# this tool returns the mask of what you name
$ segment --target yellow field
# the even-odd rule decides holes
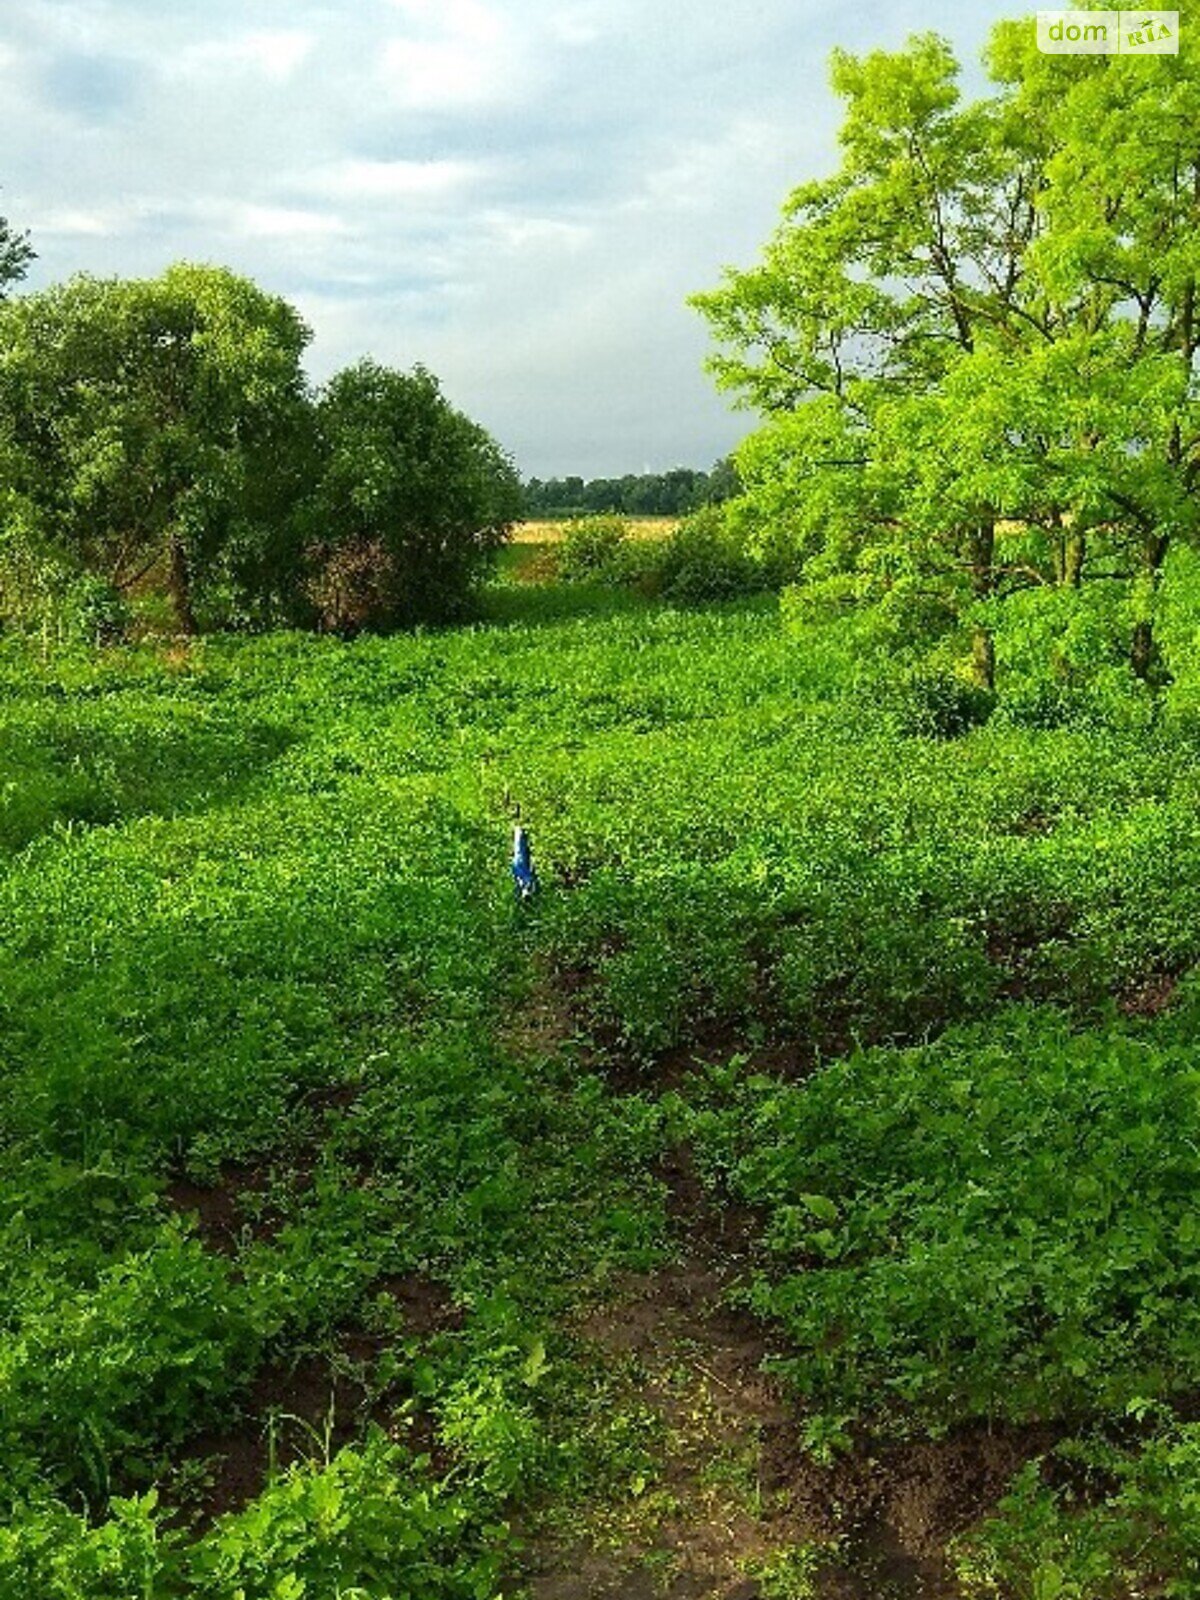
[[[554,545],[562,541],[564,524],[561,520],[535,519],[515,524],[511,542],[518,544]],[[681,519],[674,517],[625,518],[629,525],[632,538],[642,540],[665,538]]]

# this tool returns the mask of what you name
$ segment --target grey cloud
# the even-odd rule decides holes
[[[316,331],[310,362],[317,377],[365,352],[405,365],[420,359],[441,375],[452,398],[493,430],[527,472],[596,474],[711,461],[744,431],[748,419],[730,414],[702,371],[706,333],[684,297],[714,282],[723,263],[751,260],[773,226],[786,191],[834,162],[837,109],[825,84],[829,46],[894,46],[913,30],[939,27],[974,57],[991,21],[1013,9],[1005,0],[868,0],[840,9],[809,0],[757,0],[724,8],[699,0],[484,0],[498,18],[497,72],[517,61],[520,95],[449,96],[441,107],[390,97],[376,75],[385,48],[406,26],[397,5],[233,0],[6,0],[0,24],[0,178],[6,215],[35,234],[38,285],[77,270],[148,274],[178,257],[223,261],[296,300]],[[397,184],[335,181],[357,164],[406,162],[462,169],[462,182]],[[311,34],[309,52],[273,52],[264,35]]]
[[[40,73],[40,85],[48,101],[58,110],[87,121],[105,122],[128,112],[139,92],[140,74],[136,64],[120,57],[96,57],[74,52],[63,52],[53,57]]]

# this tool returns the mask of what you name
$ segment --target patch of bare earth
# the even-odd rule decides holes
[[[256,1238],[270,1237],[275,1225],[257,1213],[273,1181],[269,1167],[245,1167],[230,1165],[224,1167],[214,1184],[199,1184],[186,1178],[178,1178],[167,1185],[163,1196],[173,1209],[193,1219],[196,1232],[207,1248],[221,1254],[233,1254],[245,1232]]]
[[[227,1423],[195,1437],[174,1463],[165,1485],[166,1499],[198,1530],[257,1499],[274,1476],[300,1460],[326,1460],[343,1446],[361,1438],[371,1422],[439,1462],[443,1456],[431,1420],[394,1381],[378,1381],[379,1358],[398,1341],[424,1340],[461,1327],[462,1315],[445,1284],[416,1272],[379,1278],[371,1295],[381,1309],[384,1332],[357,1325],[342,1327],[323,1351],[282,1357],[261,1368]],[[197,1237],[212,1251],[233,1256],[248,1242],[273,1239],[296,1199],[312,1187],[324,1135],[346,1115],[362,1092],[357,1085],[335,1084],[309,1090],[303,1098],[312,1126],[310,1134],[258,1166],[225,1164],[211,1184],[178,1176],[163,1191],[168,1204],[191,1219]]]
[[[568,1000],[549,972],[543,970],[537,974],[533,986],[521,1005],[513,1009],[500,1032],[500,1039],[507,1049],[524,1058],[549,1058],[558,1056],[565,1046],[579,1037],[582,1023],[574,1014]]]
[[[1169,1009],[1175,998],[1179,983],[1178,975],[1168,972],[1157,972],[1146,977],[1126,991],[1118,1000],[1119,1009],[1129,1017],[1152,1017],[1160,1015]]]
[[[176,1176],[164,1187],[163,1198],[173,1210],[193,1219],[195,1232],[207,1248],[219,1254],[234,1254],[245,1238],[261,1241],[273,1238],[284,1220],[276,1202],[289,1200],[311,1188],[322,1142],[322,1132],[342,1118],[362,1092],[358,1084],[321,1085],[306,1092],[302,1098],[310,1118],[317,1124],[306,1138],[254,1164],[225,1163],[212,1183],[200,1183],[185,1175]]]
[[[328,1351],[268,1364],[257,1375],[235,1418],[228,1426],[212,1429],[193,1440],[175,1468],[178,1501],[199,1528],[257,1498],[272,1478],[299,1460],[327,1460],[335,1451],[359,1438],[372,1422],[417,1451],[440,1457],[431,1420],[412,1406],[401,1407],[406,1397],[394,1384],[380,1385],[374,1379],[378,1359],[396,1339],[427,1338],[461,1326],[461,1314],[444,1285],[417,1273],[381,1278],[376,1291],[398,1311],[399,1329],[393,1333],[378,1333],[356,1328],[341,1331]]]
[[[606,1358],[630,1371],[638,1401],[657,1416],[666,1445],[660,1477],[624,1506],[594,1509],[585,1525],[534,1541],[529,1589],[534,1600],[631,1600],[654,1596],[679,1600],[744,1593],[747,1565],[764,1559],[799,1532],[771,1474],[791,1432],[788,1408],[772,1381],[759,1370],[768,1349],[761,1326],[727,1306],[724,1291],[745,1261],[745,1218],[707,1206],[686,1152],[678,1152],[663,1172],[671,1193],[671,1208],[688,1240],[683,1259],[655,1272],[625,1276],[611,1304],[580,1317],[575,1331]]]
[[[873,1447],[868,1439],[831,1467],[821,1466],[800,1448],[798,1414],[762,1365],[772,1342],[763,1324],[728,1305],[728,1290],[752,1265],[756,1218],[737,1207],[716,1205],[705,1195],[686,1150],[679,1150],[663,1170],[681,1243],[681,1260],[658,1271],[626,1277],[611,1303],[580,1318],[576,1331],[609,1361],[627,1366],[635,1378],[637,1400],[658,1416],[664,1443],[659,1479],[622,1505],[581,1509],[577,1524],[531,1540],[528,1589],[533,1600],[747,1600],[778,1592],[764,1575],[788,1560],[809,1573],[810,1593],[821,1600],[951,1600],[959,1594],[944,1557],[947,1545],[996,1503],[1023,1462],[1054,1444],[1049,1430],[966,1427],[941,1440]]]

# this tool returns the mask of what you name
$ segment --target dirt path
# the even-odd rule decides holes
[[[611,1304],[582,1318],[576,1331],[584,1341],[633,1373],[639,1401],[657,1416],[663,1441],[661,1477],[645,1495],[622,1508],[598,1511],[565,1539],[548,1541],[534,1552],[531,1600],[704,1600],[708,1595],[745,1600],[762,1592],[753,1577],[808,1532],[782,1470],[795,1429],[779,1389],[760,1369],[769,1348],[761,1325],[726,1304],[726,1290],[747,1265],[750,1218],[708,1204],[686,1151],[679,1151],[664,1169],[671,1213],[681,1240],[681,1259],[654,1272],[626,1277]]]
[[[576,1332],[607,1359],[630,1367],[640,1401],[658,1417],[663,1442],[660,1478],[646,1493],[623,1506],[583,1510],[575,1527],[533,1541],[529,1562],[531,1600],[865,1600],[952,1600],[960,1594],[945,1561],[946,1544],[996,1502],[1021,1464],[1053,1442],[1045,1430],[965,1428],[942,1440],[873,1449],[867,1443],[829,1469],[819,1466],[798,1448],[799,1421],[774,1382],[760,1370],[770,1342],[759,1322],[728,1307],[727,1290],[750,1266],[755,1219],[707,1200],[685,1151],[679,1151],[664,1171],[681,1248],[679,1261],[652,1273],[628,1277],[611,1303],[581,1319]]]
[[[660,1420],[665,1451],[661,1477],[645,1495],[579,1529],[577,1538],[540,1549],[531,1589],[533,1600],[663,1600],[698,1600],[707,1596],[749,1596],[759,1592],[746,1575],[801,1534],[779,1483],[771,1480],[769,1464],[790,1432],[787,1411],[771,1383],[758,1370],[766,1350],[760,1331],[722,1305],[723,1280],[714,1270],[694,1260],[626,1280],[615,1303],[581,1321],[578,1332],[606,1355],[629,1364],[638,1381],[638,1397]]]

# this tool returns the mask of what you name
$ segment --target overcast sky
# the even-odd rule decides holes
[[[31,233],[40,258],[28,283],[35,288],[78,271],[146,276],[181,258],[225,263],[294,301],[315,332],[308,365],[318,380],[363,353],[405,368],[419,360],[438,374],[449,397],[493,432],[526,475],[606,475],[712,463],[751,425],[716,396],[703,369],[707,333],[684,297],[715,282],[723,264],[749,265],[772,228],[786,192],[834,165],[837,105],[826,83],[830,48],[897,47],[911,32],[933,27],[973,66],[992,21],[1024,10],[998,0],[846,0],[344,0],[4,0],[0,20],[0,212]]]

